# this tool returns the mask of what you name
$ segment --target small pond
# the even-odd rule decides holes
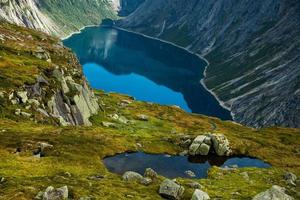
[[[207,156],[188,157],[184,156],[171,156],[164,154],[148,154],[140,152],[135,153],[126,153],[120,154],[110,157],[104,158],[104,163],[108,170],[113,173],[122,174],[127,171],[134,171],[143,174],[146,168],[150,168],[154,169],[157,173],[166,177],[171,178],[182,177],[189,178],[191,177],[185,173],[189,170],[195,173],[195,178],[206,178],[208,170],[213,166],[217,166],[222,167],[237,165],[239,167],[250,167],[267,168],[271,166],[261,160],[255,158],[245,157],[229,157]]]

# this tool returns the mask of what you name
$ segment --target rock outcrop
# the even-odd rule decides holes
[[[46,200],[67,200],[69,196],[68,187],[66,186],[60,187],[62,188],[57,188],[57,189],[51,186],[50,186],[44,191],[46,192],[41,192],[37,195],[35,199]]]
[[[299,48],[300,42],[300,5],[298,0],[261,0],[248,1],[222,0],[191,0],[187,1],[175,0],[146,0],[133,14],[117,22],[118,26],[175,43],[205,57],[210,63],[205,72],[205,78],[203,82],[209,90],[215,94],[223,105],[231,110],[235,121],[254,127],[277,126],[300,127],[300,81],[300,52]]]
[[[211,152],[212,152],[219,156],[228,156],[231,154],[231,150],[229,142],[227,138],[222,134],[208,134],[204,135],[200,135],[195,138],[192,143],[189,147],[189,155],[195,156],[198,155],[207,155]]]

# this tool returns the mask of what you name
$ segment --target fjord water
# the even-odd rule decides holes
[[[139,100],[147,101],[167,105],[176,105],[189,112],[203,114],[218,117],[222,119],[231,119],[230,112],[220,106],[216,99],[200,84],[206,64],[205,61],[185,50],[166,43],[136,34],[107,27],[92,27],[84,29],[80,34],[75,34],[71,37],[65,40],[64,44],[72,49],[77,55],[83,67],[84,74],[92,87],[96,89],[101,89],[108,92],[115,92],[127,94],[132,96]]]
[[[148,154],[140,152],[135,153],[125,153],[110,157],[105,158],[104,163],[108,170],[114,173],[121,174],[121,175],[127,171],[134,171],[143,174],[146,168],[151,168],[155,170],[159,174],[169,178],[183,177],[190,178],[185,172],[189,170],[193,171],[195,174],[195,178],[206,178],[208,170],[213,166],[226,167],[230,167],[237,164],[237,167],[252,167],[265,168],[270,167],[270,165],[258,159],[247,157],[231,157],[207,156],[188,157],[186,156],[170,156],[163,154]]]

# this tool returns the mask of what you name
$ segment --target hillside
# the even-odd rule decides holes
[[[0,0],[0,17],[12,23],[43,31],[44,32],[61,37],[66,37],[71,33],[77,31],[87,25],[96,25],[100,24],[102,19],[109,18],[116,18],[116,12],[112,8],[112,2],[105,0],[94,0],[78,1],[66,0],[62,1],[56,0]]]
[[[182,138],[194,138],[199,135],[209,132],[216,134],[223,134],[228,138],[233,155],[240,155],[257,157],[272,165],[272,168],[236,168],[232,170],[218,167],[211,168],[206,179],[194,179],[178,178],[177,182],[186,188],[182,199],[190,199],[195,189],[191,185],[191,181],[202,184],[201,188],[207,192],[212,199],[250,199],[257,194],[266,190],[275,184],[287,188],[286,193],[297,198],[299,194],[299,182],[296,187],[284,180],[284,175],[288,172],[292,172],[299,176],[300,172],[299,154],[300,140],[300,129],[276,128],[270,128],[258,130],[251,129],[230,121],[222,121],[218,119],[200,115],[189,114],[175,107],[136,101],[127,96],[97,91],[93,94],[82,75],[82,70],[75,56],[66,48],[62,46],[60,41],[43,33],[1,22],[0,27],[0,168],[0,200],[15,199],[21,200],[40,199],[39,191],[45,191],[48,186],[60,187],[68,186],[68,199],[162,199],[157,191],[165,177],[160,176],[149,185],[140,184],[136,182],[124,181],[121,176],[110,172],[105,168],[102,158],[124,152],[141,151],[149,153],[166,153],[172,155],[177,155],[186,149],[182,144]],[[73,125],[87,124],[91,126],[59,126],[68,124]],[[88,109],[85,105],[89,106],[93,105],[94,109]],[[142,114],[147,117],[138,117]]]
[[[300,25],[300,5],[298,0],[285,0],[247,1],[223,0],[219,1],[209,0],[191,0],[187,2],[178,0],[148,0],[135,12],[126,18],[119,21],[117,26],[134,31],[173,42],[205,57],[210,63],[206,71],[205,85],[217,96],[223,105],[230,109],[236,121],[243,124],[254,127],[276,126],[299,127],[300,123],[300,111],[299,107],[300,87],[300,53],[299,49]]]

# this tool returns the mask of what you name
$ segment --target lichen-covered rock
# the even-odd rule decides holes
[[[18,91],[17,94],[18,99],[19,98],[21,103],[26,103],[28,101],[27,92],[28,91]]]
[[[126,181],[132,181],[141,182],[143,178],[143,176],[138,173],[132,171],[128,171],[124,173],[122,177],[123,180]]]
[[[142,178],[139,182],[140,184],[148,186],[149,185],[152,183],[152,179],[147,177]]]
[[[165,179],[160,185],[159,192],[160,195],[165,198],[175,200],[181,199],[182,196],[184,192],[184,187],[181,186],[173,181],[169,179]]]
[[[296,186],[297,176],[294,174],[290,172],[287,172],[284,176],[284,177],[288,184],[293,185],[291,186]]]
[[[222,134],[212,134],[211,138],[213,145],[215,153],[219,156],[223,156],[225,155],[227,156],[231,154],[231,151],[229,142],[227,138]]]
[[[285,193],[285,188],[279,187],[281,186],[274,185],[269,189],[255,196],[252,200],[294,200],[294,198],[286,194]]]
[[[69,195],[68,192],[68,187],[66,186],[59,188],[55,189],[54,187],[50,186],[45,190],[45,192],[43,194],[41,199],[44,200],[67,200]]]
[[[208,155],[208,154],[210,150],[211,141],[210,139],[210,135],[200,135],[196,137],[192,143],[189,148],[189,154],[194,156],[197,155]]]
[[[157,178],[158,176],[157,172],[156,172],[152,169],[151,168],[147,168],[144,173],[144,176],[152,179],[153,180]]]
[[[209,195],[205,192],[199,189],[196,189],[194,192],[192,197],[191,200],[208,200],[210,199]]]

